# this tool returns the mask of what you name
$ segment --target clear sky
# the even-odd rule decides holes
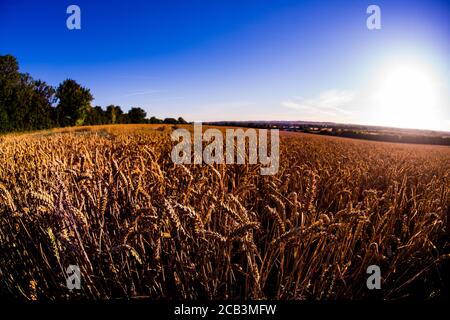
[[[90,88],[95,98],[93,105],[119,104],[125,110],[137,106],[158,117],[181,116],[190,121],[233,120],[314,120],[450,130],[450,1],[366,1],[362,0],[320,1],[258,0],[219,0],[100,1],[89,0],[49,1],[0,0],[0,54],[12,54],[18,58],[22,70],[55,86],[68,77]],[[81,9],[81,30],[68,30],[66,26],[66,7],[76,3]],[[367,8],[372,3],[381,8],[381,30],[369,30],[366,26]]]

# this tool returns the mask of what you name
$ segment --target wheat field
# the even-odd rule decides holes
[[[174,144],[170,139],[173,126],[151,125],[118,125],[60,129],[0,137],[0,296],[33,300],[89,298],[94,299],[133,298],[170,299],[389,299],[448,297],[448,274],[450,211],[450,147],[380,143],[284,132],[280,134],[280,170],[274,177],[259,175],[259,165],[174,165],[169,155]],[[82,290],[69,291],[66,286],[66,267],[72,263],[81,267]],[[375,292],[366,288],[366,267],[379,264],[382,274],[382,289]]]

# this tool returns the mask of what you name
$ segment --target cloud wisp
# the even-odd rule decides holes
[[[141,91],[137,91],[129,93],[128,93],[122,96],[123,97],[129,97],[143,95],[148,95],[158,93],[164,92],[161,90],[139,90]]]
[[[340,115],[343,116],[350,116],[354,113],[346,109],[346,106],[355,99],[355,93],[351,91],[332,89],[322,92],[317,98],[308,99],[301,97],[297,97],[281,102],[282,106],[291,109],[308,112],[309,113],[316,113],[334,116]]]

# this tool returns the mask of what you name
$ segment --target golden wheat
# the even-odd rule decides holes
[[[274,176],[259,176],[259,165],[174,165],[169,158],[174,143],[170,140],[171,126],[123,125],[57,129],[29,134],[4,136],[0,143],[0,293],[27,299],[55,299],[72,297],[65,287],[66,267],[75,263],[81,268],[83,285],[77,296],[100,299],[146,296],[150,298],[219,299],[251,298],[260,299],[362,299],[372,297],[365,283],[367,266],[374,264],[381,266],[383,278],[382,298],[445,296],[448,285],[440,276],[448,266],[450,225],[450,149],[446,147],[392,144],[288,133],[281,133],[279,172]]]

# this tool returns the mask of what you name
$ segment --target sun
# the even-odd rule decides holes
[[[435,77],[429,69],[418,63],[400,63],[386,68],[381,74],[379,82],[375,91],[375,102],[374,106],[376,113],[376,118],[381,125],[405,128],[426,129],[437,128],[439,121],[438,111],[439,97]]]

